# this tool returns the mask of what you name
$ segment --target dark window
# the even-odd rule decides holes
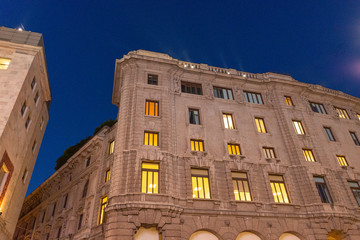
[[[148,74],[148,84],[154,85],[158,85],[158,75],[150,74]]]
[[[233,94],[231,89],[228,89],[219,87],[215,87],[213,88],[214,96],[214,97],[219,98],[228,99],[233,100]]]
[[[25,123],[25,128],[27,129],[29,126],[31,121],[29,115]]]
[[[26,107],[26,102],[24,102],[21,108],[21,116],[24,116],[24,114],[26,110],[27,106]]]
[[[317,189],[322,202],[325,203],[332,203],[332,200],[329,192],[327,186],[323,177],[315,177],[314,175],[314,179],[316,186]]]
[[[91,159],[90,157],[89,157],[86,162],[86,167],[88,167],[90,165]]]
[[[33,90],[35,86],[36,83],[35,78],[36,77],[34,77],[31,83],[31,89]]]
[[[193,124],[200,125],[200,123],[199,110],[195,109],[189,109],[189,120],[190,124]]]
[[[312,102],[310,102],[310,106],[312,110],[312,111],[323,114],[327,114],[327,113],[323,105],[323,104],[316,103]]]
[[[326,131],[327,136],[330,141],[336,141],[330,128],[328,127],[324,127],[325,133]]]
[[[248,102],[258,104],[264,104],[262,98],[261,94],[260,93],[256,93],[244,91],[244,93],[245,101]]]
[[[83,215],[82,213],[79,217],[78,228],[79,229],[81,229],[82,223]]]
[[[86,197],[88,188],[89,181],[88,179],[84,186],[82,196],[82,198]]]
[[[50,216],[54,216],[56,208],[56,204],[55,202],[53,206],[52,215]]]
[[[356,182],[348,182],[348,183],[353,194],[359,206],[360,206],[360,188],[358,183]]]
[[[45,218],[46,212],[46,210],[44,210],[42,218],[41,223],[43,223]]]
[[[360,144],[360,143],[355,133],[356,132],[350,132],[350,134],[353,140],[355,145],[359,146]]]
[[[183,82],[182,80],[181,85],[181,91],[185,93],[195,94],[200,95],[202,95],[202,88],[201,84],[194,83],[188,82]]]
[[[267,147],[263,147],[263,151],[266,159],[276,158],[276,157],[275,153],[274,148]]]
[[[34,97],[34,101],[36,104],[39,98],[39,94],[38,91]]]
[[[64,199],[64,203],[63,208],[66,208],[67,204],[68,196],[68,194],[66,194]]]
[[[60,238],[61,234],[62,227],[59,227],[57,235],[58,240]]]

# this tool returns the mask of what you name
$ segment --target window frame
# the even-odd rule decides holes
[[[322,203],[326,203],[333,204],[333,201],[328,187],[327,186],[325,178],[322,176],[313,176],[313,177],[318,194]],[[324,182],[318,182],[314,179],[316,178],[324,180],[322,181]],[[324,195],[323,191],[321,194],[319,187],[321,187],[321,190],[326,192]]]
[[[351,137],[353,141],[356,146],[360,146],[360,142],[358,138],[357,137],[356,133],[351,131],[349,131]]]
[[[25,100],[21,107],[20,112],[22,117],[24,117],[26,113],[27,107],[28,109],[26,102]]]
[[[183,81],[181,81],[181,92],[184,93],[199,95],[203,95],[202,86],[202,84],[198,83]],[[189,89],[190,87],[190,91],[188,91]]]
[[[147,84],[152,85],[159,85],[159,75],[157,74],[148,73],[147,76]],[[152,79],[150,78],[154,77],[157,79]]]
[[[222,116],[225,130],[226,129],[236,129],[235,123],[234,119],[233,114],[229,113],[224,113],[223,111]],[[231,122],[231,126],[230,124]]]
[[[308,162],[316,162],[316,159],[314,154],[312,150],[313,149],[304,148],[302,149],[304,157],[307,163]]]
[[[115,142],[114,138],[113,140],[109,141],[109,146],[108,151],[109,155],[113,154],[114,152]]]
[[[160,113],[159,115],[159,101],[154,100],[150,100],[146,99],[145,102],[145,116],[158,117],[159,117]],[[152,105],[153,103],[153,107]]]
[[[255,117],[255,121],[258,132],[259,133],[266,133],[268,132],[266,126],[264,119],[264,118],[259,117]]]
[[[322,114],[327,114],[327,112],[324,105],[320,103],[313,102],[309,102],[311,110],[314,112]]]
[[[83,214],[80,214],[79,217],[77,229],[80,230],[82,226]]]
[[[229,100],[234,100],[234,96],[231,88],[227,88],[221,87],[213,86],[213,93],[215,98],[217,98]]]
[[[253,201],[253,197],[251,191],[249,180],[247,172],[231,171],[231,173],[233,189],[234,196],[236,201],[247,201],[245,202]],[[241,197],[241,192],[239,186],[241,185],[238,183],[241,183],[242,188],[244,197]],[[245,174],[245,177],[239,177],[233,176],[236,174]],[[246,182],[248,190],[248,192],[246,192],[244,182]],[[235,189],[235,185],[236,183],[236,187]]]
[[[105,215],[105,210],[107,206],[108,201],[108,197],[107,195],[103,195],[100,199],[100,204],[98,220],[98,225],[100,225],[104,223]],[[104,200],[105,198],[105,202]]]
[[[157,162],[148,162],[144,161],[141,165],[141,193],[150,194],[158,194],[160,189],[159,182],[160,184],[160,164]],[[149,164],[155,166],[157,166],[157,169],[151,168],[146,168],[145,169],[144,164]],[[150,185],[158,185],[155,187],[151,186],[150,188],[149,184],[149,180],[150,176],[149,177],[149,172],[151,172],[152,182]],[[146,174],[146,181],[145,185],[143,185],[144,183],[144,174]],[[155,183],[155,179],[156,181],[158,183]],[[151,187],[151,191],[149,191],[150,189]]]
[[[85,182],[82,193],[82,198],[85,198],[87,195],[89,184],[89,179]]]
[[[349,114],[348,114],[347,110],[342,108],[336,107],[334,106],[335,109],[339,118],[344,119],[351,119]]]
[[[336,142],[336,139],[333,133],[332,132],[331,128],[329,127],[323,126],[325,127],[323,127],[329,141],[334,142]]]
[[[192,189],[192,193],[193,199],[211,199],[211,187],[210,182],[209,169],[199,168],[194,168],[191,168],[191,179],[192,185],[191,183]],[[206,174],[194,173],[196,170],[205,171],[208,173]],[[203,197],[200,197],[201,186],[203,187],[204,188],[202,192]],[[200,177],[202,181],[201,185],[200,187],[199,183],[199,179]],[[207,188],[205,185],[205,180],[203,179],[207,179]],[[194,177],[196,180],[196,186],[194,186]],[[208,189],[208,192],[206,192],[206,189]],[[197,196],[194,194],[197,193]],[[199,188],[199,190],[196,189]]]
[[[204,140],[200,139],[190,139],[190,148],[192,152],[204,152],[205,150],[204,144]]]
[[[257,104],[262,105],[264,105],[264,103],[261,93],[247,91],[243,91],[245,99],[245,102]],[[253,100],[256,99],[255,101]]]
[[[111,175],[110,168],[108,168],[105,172],[105,183],[109,181],[110,181],[111,177]]]
[[[354,197],[356,202],[357,202],[357,203],[360,208],[360,187],[358,182],[356,181],[348,181],[348,184],[352,193]],[[350,185],[352,184],[356,184],[357,186],[358,187],[354,187]]]
[[[144,145],[149,146],[159,146],[159,132],[149,131],[144,131],[144,142],[143,140]],[[152,144],[149,143],[151,142]]]
[[[275,151],[276,150],[272,147],[266,147],[266,146],[262,148],[263,150],[263,154],[264,152],[265,159],[276,159],[277,157]]]
[[[188,108],[189,120],[189,124],[196,125],[201,125],[200,112],[200,110],[195,108]],[[196,120],[196,116],[195,112],[197,112],[197,116],[198,122]]]
[[[302,123],[302,121],[298,120],[292,120],[293,126],[296,134],[299,135],[306,135],[305,129]]]
[[[285,180],[283,175],[275,174],[270,174],[268,175],[270,184],[271,190],[275,204],[276,203],[290,204],[291,202],[291,200],[289,192],[285,183]],[[275,177],[281,177],[282,180],[275,180],[274,181]],[[279,186],[280,190],[280,192],[278,192],[278,190],[277,186]],[[281,195],[282,200],[280,200],[280,197],[277,197]],[[287,195],[284,195],[284,190],[286,194]],[[286,196],[286,198],[285,197],[283,196]],[[285,200],[286,199],[287,199],[287,201]],[[272,178],[273,176],[273,180]]]
[[[336,157],[340,166],[342,167],[345,166],[349,166],[348,161],[347,161],[345,156],[343,155],[336,155]]]
[[[11,58],[0,57],[0,70],[7,70],[12,60]]]
[[[293,107],[294,106],[291,96],[289,96],[285,95],[284,97],[286,105],[289,106]]]
[[[228,149],[229,156],[230,155],[234,156],[238,156],[242,155],[241,151],[240,144],[234,143],[227,143]],[[234,152],[236,153],[233,153]]]

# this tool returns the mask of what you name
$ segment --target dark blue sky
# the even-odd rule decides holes
[[[174,0],[160,1],[88,1],[43,1],[33,0],[19,1],[2,0],[0,8],[0,25],[14,28],[23,23],[26,30],[43,33],[53,100],[50,112],[50,120],[47,127],[28,192],[32,191],[54,172],[55,161],[67,147],[92,134],[94,129],[104,121],[117,116],[117,107],[111,103],[115,59],[120,58],[129,51],[143,49],[166,53],[175,58],[188,61],[256,73],[271,71],[290,74],[297,80],[321,85],[360,97],[360,1],[340,1],[336,0],[316,1],[255,1],[251,0],[237,1],[178,1]]]

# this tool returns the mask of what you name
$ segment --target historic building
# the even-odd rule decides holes
[[[48,113],[51,99],[42,34],[18,30],[4,27],[0,27],[0,143],[0,240],[11,239],[12,238],[33,170],[39,149],[49,117]]]
[[[139,50],[130,52],[121,59],[116,61],[113,94],[113,103],[119,107],[117,122],[112,128],[105,127],[74,155],[63,166],[26,198],[14,239],[60,239],[185,240],[327,240],[360,240],[360,161],[360,99],[322,86],[298,82],[288,75],[273,73],[255,74],[181,61],[164,54]]]

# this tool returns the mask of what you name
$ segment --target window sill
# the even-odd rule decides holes
[[[158,119],[162,118],[160,116],[146,115],[144,116],[146,117]]]

